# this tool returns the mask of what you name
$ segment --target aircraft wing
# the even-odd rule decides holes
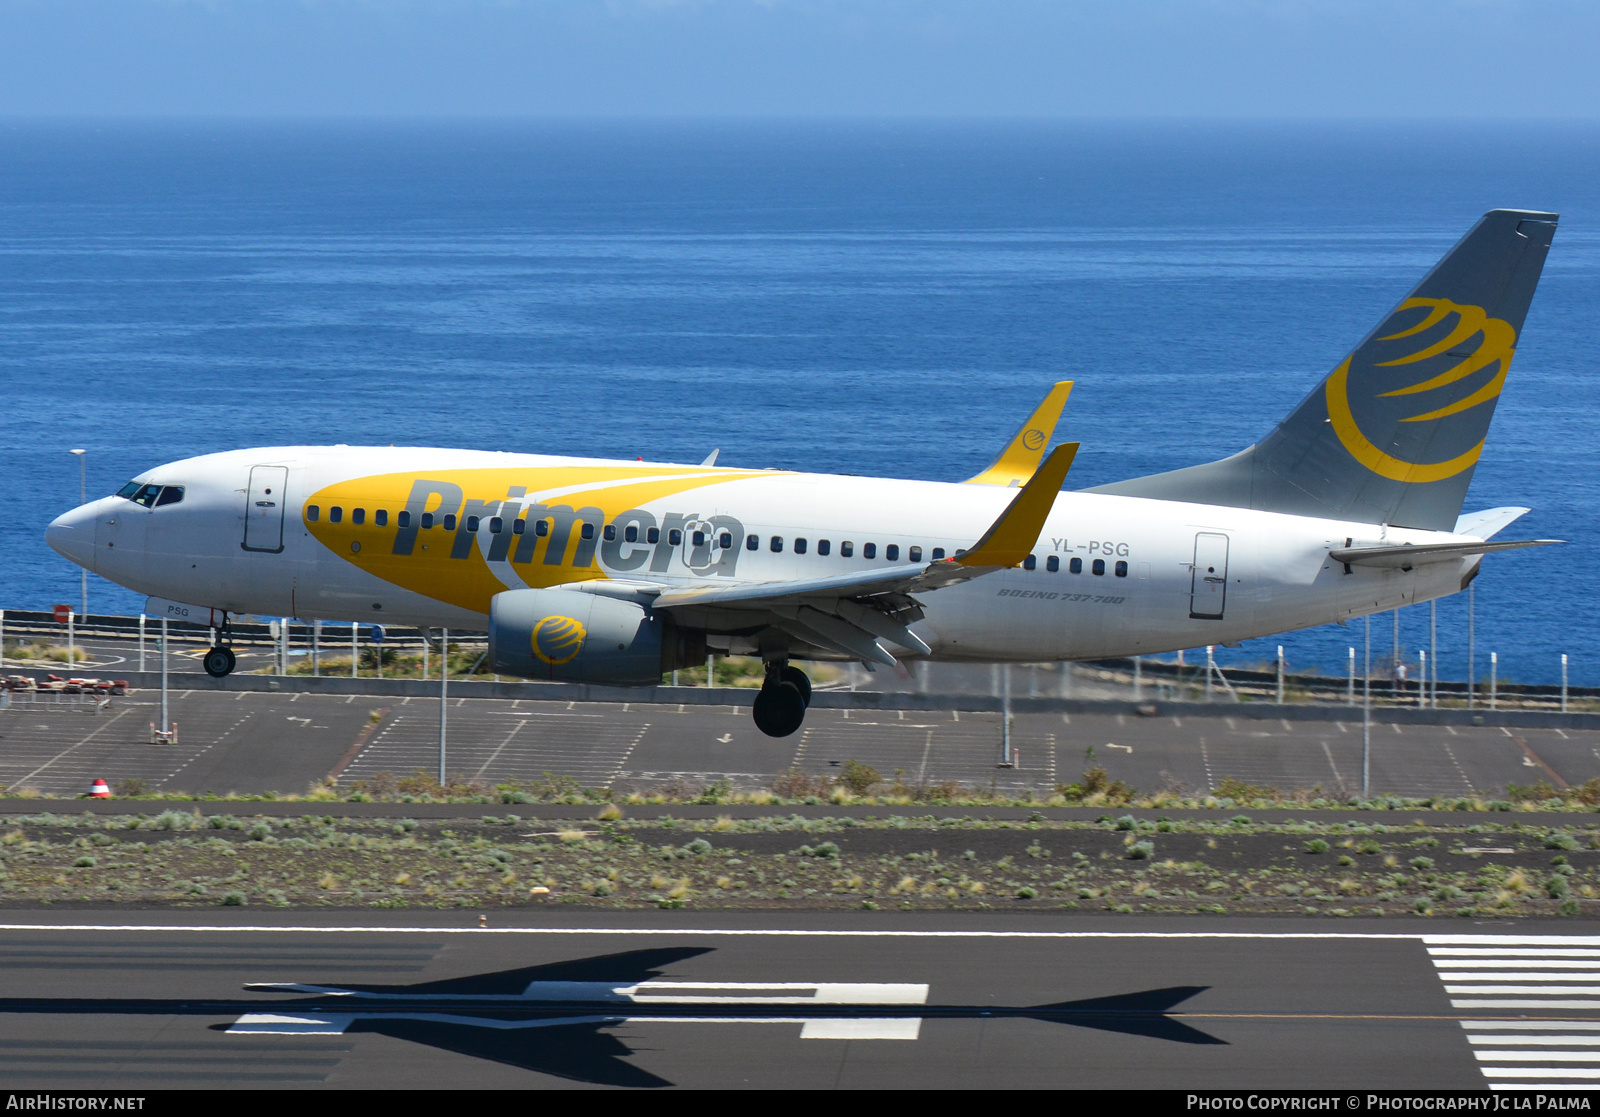
[[[1356,547],[1331,549],[1329,555],[1334,561],[1346,564],[1405,569],[1420,565],[1498,551],[1559,544],[1564,540],[1535,540],[1408,545],[1377,547]]]
[[[1016,487],[1027,481],[1038,469],[1074,382],[1063,381],[1057,383],[988,468],[964,482],[970,484],[984,484]]]
[[[666,588],[654,596],[651,606],[654,611],[710,610],[713,614],[742,614],[741,621],[776,627],[799,639],[856,658],[893,666],[894,654],[881,641],[927,656],[933,649],[908,627],[923,615],[913,596],[1019,565],[1033,548],[1079,448],[1076,442],[1058,446],[974,546],[951,557],[924,564],[908,564],[822,578]]]

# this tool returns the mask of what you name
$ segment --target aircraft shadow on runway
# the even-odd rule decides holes
[[[570,1080],[602,1085],[656,1087],[674,1084],[625,1060],[636,1052],[613,1031],[625,1025],[652,1022],[834,1024],[842,1020],[871,1030],[874,1021],[917,1028],[925,1020],[1023,1018],[1188,1044],[1226,1043],[1173,1017],[1178,1006],[1208,987],[1180,986],[1034,1006],[940,1004],[888,999],[881,1003],[811,1002],[804,997],[713,996],[635,998],[636,985],[659,981],[669,965],[712,952],[707,946],[644,949],[407,985],[264,983],[245,986],[250,991],[301,994],[286,1000],[120,1000],[113,998],[0,1000],[0,1013],[222,1015],[235,1021],[211,1026],[217,1031],[259,1034],[331,1034],[374,1033]],[[686,983],[681,988],[715,993],[721,986]]]

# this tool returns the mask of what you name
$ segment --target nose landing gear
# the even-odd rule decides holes
[[[802,671],[789,665],[787,660],[772,660],[767,663],[765,681],[754,702],[753,713],[756,726],[764,734],[773,737],[783,737],[791,735],[801,727],[811,694],[810,680]]]
[[[231,625],[225,613],[218,634],[218,645],[208,650],[202,660],[202,664],[208,675],[218,678],[225,677],[233,671],[236,665],[236,657],[229,644],[231,640]]]

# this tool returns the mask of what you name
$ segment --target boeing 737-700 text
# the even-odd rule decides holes
[[[114,494],[62,515],[48,527],[49,545],[75,562],[135,591],[213,611],[224,635],[205,661],[214,676],[233,669],[226,618],[243,613],[488,631],[492,670],[523,677],[633,686],[658,684],[664,671],[703,661],[708,649],[762,657],[768,670],[753,713],[763,732],[783,737],[802,725],[811,685],[793,660],[854,660],[891,667],[904,658],[1030,662],[1123,656],[1234,642],[1430,600],[1464,589],[1486,553],[1551,541],[1488,542],[1525,508],[1460,514],[1557,223],[1555,214],[1500,210],[1489,212],[1265,439],[1224,460],[1076,492],[1061,492],[1077,443],[1044,453],[1071,384],[1058,384],[989,470],[961,484],[717,467],[601,460],[544,455],[409,447],[271,447],[205,455],[150,469]]]

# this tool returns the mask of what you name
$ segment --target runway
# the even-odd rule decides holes
[[[203,926],[171,913],[129,926],[122,916],[12,916],[0,935],[6,994],[0,1001],[0,1084],[12,1089],[268,1086],[354,1088],[562,1087],[1387,1089],[1582,1088],[1600,1078],[1600,929],[1563,923],[1560,935],[1486,934],[1479,927],[1397,932],[1377,922],[1342,924],[1336,934],[1262,920],[1210,926],[1075,917],[979,920],[863,913],[859,918],[661,915],[478,928],[475,913],[372,913],[353,925],[290,912],[279,922],[255,912],[229,926],[208,912]]]
[[[1000,769],[1000,715],[958,711],[812,709],[801,732],[778,741],[759,734],[745,709],[729,706],[514,700],[458,696],[450,699],[449,771],[489,782],[559,777],[620,790],[699,787],[725,779],[737,790],[764,787],[788,768],[829,774],[853,759],[915,787],[950,782],[1005,791],[1052,791],[1093,765],[1147,793],[1165,788],[1203,794],[1230,780],[1288,790],[1318,788],[1341,799],[1360,788],[1362,736],[1359,712],[1330,708],[1321,721],[1182,716],[1140,717],[1130,713],[1022,713],[1014,719],[1015,768]],[[439,704],[433,698],[173,690],[170,709],[180,731],[177,744],[151,745],[149,728],[159,717],[157,696],[144,691],[97,706],[46,695],[23,695],[0,715],[0,785],[55,795],[79,795],[93,779],[143,779],[151,790],[293,794],[331,776],[346,788],[356,781],[437,769]],[[1379,718],[1372,733],[1371,778],[1375,794],[1502,797],[1508,784],[1577,785],[1600,774],[1600,730],[1399,724]]]

